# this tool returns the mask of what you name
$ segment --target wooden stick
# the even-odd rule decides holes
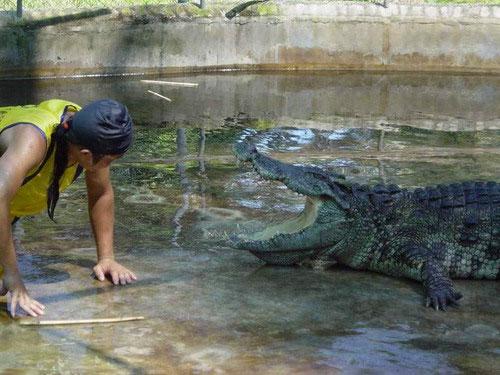
[[[141,80],[142,84],[143,83],[157,84],[174,86],[191,87],[197,87],[198,83],[177,82],[168,81],[152,80]]]
[[[164,99],[168,101],[168,102],[172,102],[172,100],[171,99],[160,94],[150,90],[147,90],[147,92],[148,92],[159,97]]]
[[[60,325],[83,324],[113,323],[120,322],[142,320],[146,319],[142,316],[136,316],[134,317],[106,318],[88,319],[64,320],[41,320],[37,318],[23,318],[19,319],[19,324],[22,325],[34,326],[47,325]]]

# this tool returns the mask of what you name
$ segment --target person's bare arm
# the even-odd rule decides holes
[[[86,180],[88,195],[89,212],[92,228],[96,242],[98,263],[94,268],[94,272],[97,278],[102,281],[105,279],[105,275],[109,275],[115,285],[121,284],[124,285],[136,280],[136,275],[132,272],[118,263],[114,259],[113,243],[114,219],[114,194],[110,179],[110,172],[109,167],[86,171]]]
[[[24,311],[33,316],[43,315],[44,306],[30,297],[24,285],[18,266],[12,235],[11,226],[10,203],[29,171],[40,164],[44,157],[46,149],[46,143],[40,132],[29,125],[19,125],[4,131],[1,136],[2,153],[0,157],[0,263],[3,269],[2,294],[11,293],[11,303],[10,307],[11,313],[14,317],[18,303]]]

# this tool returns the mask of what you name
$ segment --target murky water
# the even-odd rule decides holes
[[[247,136],[262,150],[283,161],[316,165],[345,174],[347,178],[362,183],[392,182],[408,187],[471,179],[500,180],[500,77],[348,73],[296,75],[201,75],[168,79],[199,83],[198,88],[171,88],[145,85],[135,78],[79,81],[0,82],[0,105],[23,104],[57,96],[83,103],[95,98],[110,96],[126,102],[137,120],[137,135],[132,151],[112,166],[116,198],[116,251],[118,259],[138,273],[141,280],[125,288],[97,282],[89,277],[96,255],[87,219],[85,189],[81,180],[65,192],[56,211],[57,226],[44,216],[24,219],[16,228],[20,265],[31,294],[48,306],[46,319],[63,319],[145,315],[147,320],[117,324],[63,327],[27,328],[9,319],[4,311],[0,319],[0,369],[24,372],[209,373],[450,373],[471,372],[492,373],[500,371],[499,287],[497,282],[456,281],[457,288],[465,295],[460,308],[438,313],[423,307],[422,287],[415,282],[337,267],[325,272],[306,268],[267,267],[247,253],[228,248],[224,240],[230,232],[249,231],[295,214],[303,206],[303,199],[277,183],[262,180],[246,166],[237,165],[231,152],[232,142]],[[174,99],[170,104],[145,92],[148,88]]]

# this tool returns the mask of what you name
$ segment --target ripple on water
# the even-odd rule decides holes
[[[209,371],[213,371],[222,365],[227,361],[233,357],[233,352],[228,349],[219,347],[217,348],[206,348],[188,355],[186,359],[190,362],[194,363],[194,369],[200,371],[204,372]]]
[[[131,204],[160,204],[166,201],[165,197],[162,197],[158,195],[149,192],[147,193],[142,193],[134,194],[125,198],[124,202]]]
[[[150,348],[144,347],[126,346],[124,347],[120,347],[113,350],[113,353],[117,355],[135,355],[144,356],[151,355],[154,351]]]
[[[241,211],[233,209],[222,208],[218,207],[209,207],[205,209],[201,209],[197,210],[200,220],[242,220],[246,218]]]

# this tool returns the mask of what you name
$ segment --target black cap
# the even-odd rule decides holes
[[[67,139],[71,142],[87,148],[95,153],[107,155],[116,155],[125,153],[132,141],[132,129],[133,123],[127,108],[123,104],[111,99],[104,99],[95,101],[85,106],[73,116],[71,124],[66,134]]]

